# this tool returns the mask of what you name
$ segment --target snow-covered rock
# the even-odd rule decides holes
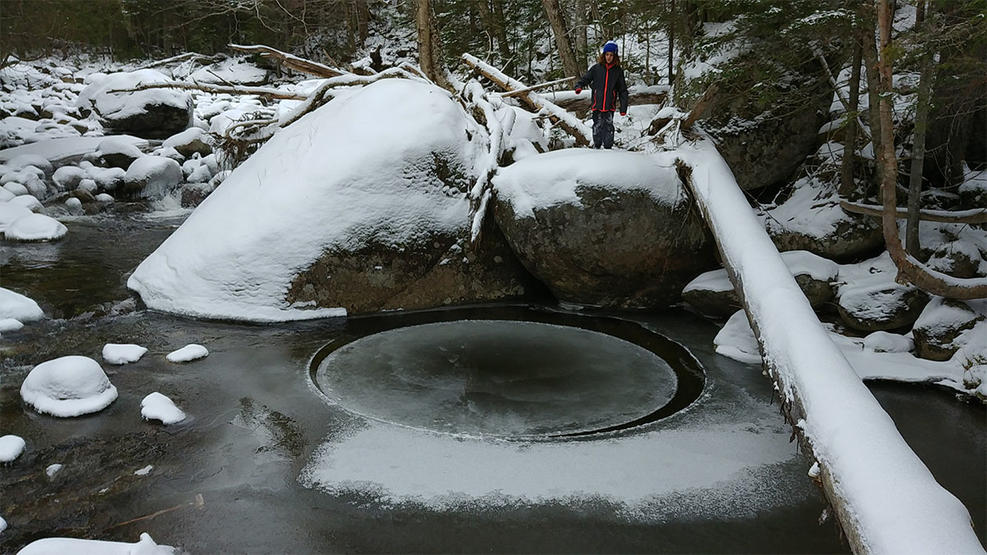
[[[86,172],[82,168],[75,166],[62,166],[55,171],[52,178],[55,184],[63,191],[71,190],[77,187],[80,181],[86,177]]]
[[[145,397],[141,403],[141,413],[144,419],[149,420],[157,420],[166,425],[173,424],[183,420],[187,417],[184,412],[178,408],[170,398],[158,392],[153,392]]]
[[[18,170],[30,167],[37,168],[43,172],[42,178],[46,176],[52,175],[55,169],[51,161],[47,158],[38,154],[20,154],[10,158],[4,164],[8,170]]]
[[[32,214],[30,210],[19,204],[15,204],[8,201],[6,202],[0,202],[0,232],[4,232],[7,228],[10,225],[17,220]]]
[[[90,177],[96,183],[98,190],[107,191],[114,191],[117,187],[123,183],[126,173],[125,169],[116,167],[112,168],[94,168],[86,172]]]
[[[925,307],[911,329],[915,344],[916,355],[927,360],[948,360],[961,348],[958,339],[964,331],[971,329],[980,321],[986,318],[979,314],[964,302],[935,297]]]
[[[165,356],[168,361],[177,363],[194,361],[208,356],[208,351],[204,346],[196,344],[189,344]]]
[[[201,83],[255,85],[266,83],[269,75],[268,71],[244,60],[243,58],[230,58],[220,62],[203,67],[190,74],[190,80]]]
[[[3,184],[3,189],[4,189],[16,197],[30,194],[29,189],[24,185],[18,182],[12,181]]]
[[[23,382],[20,391],[23,400],[40,412],[59,417],[72,417],[100,411],[117,399],[117,390],[111,383],[98,362],[88,357],[73,355],[69,355],[42,363],[33,368]]]
[[[896,334],[883,331],[876,331],[866,336],[863,341],[863,345],[865,348],[878,353],[884,352],[891,353],[903,353],[912,351],[915,345],[914,341],[910,336]]]
[[[0,318],[5,319],[9,318],[24,322],[39,320],[44,318],[44,313],[35,301],[25,296],[0,286]]]
[[[723,327],[714,338],[713,342],[717,353],[732,359],[751,364],[761,364],[762,360],[757,341],[751,328],[746,313],[742,310],[738,310],[729,318]]]
[[[82,213],[82,202],[79,198],[71,197],[66,199],[64,203],[67,208],[73,213]]]
[[[409,80],[388,78],[336,99],[279,132],[227,178],[156,251],[137,267],[127,283],[150,308],[189,315],[266,321],[324,317],[402,307],[415,308],[506,297],[523,291],[506,245],[498,264],[495,255],[482,259],[464,249],[469,230],[469,203],[464,194],[477,178],[473,164],[486,149],[484,133],[442,89]]]
[[[107,555],[174,555],[179,552],[174,547],[156,544],[148,533],[141,533],[139,541],[134,543],[68,538],[47,538],[36,540],[19,551],[17,555],[45,555],[64,554]]]
[[[5,435],[0,438],[0,463],[6,463],[14,461],[24,451],[26,444],[22,437],[14,435]]]
[[[146,353],[148,349],[142,346],[134,344],[117,344],[107,343],[102,350],[102,357],[108,364],[119,365],[136,362]]]
[[[68,231],[67,227],[53,218],[43,214],[29,213],[31,214],[18,219],[6,227],[3,234],[7,240],[26,241],[49,241],[61,239]]]
[[[35,213],[41,212],[44,208],[41,202],[35,197],[31,195],[22,195],[10,200],[12,204],[20,205]]]
[[[0,318],[0,333],[12,331],[16,331],[23,328],[24,324],[20,321],[16,319],[12,318]]]
[[[115,201],[114,197],[106,193],[102,193],[95,195],[96,202],[103,203],[111,203]]]
[[[585,149],[566,149],[528,157],[499,171],[494,180],[496,195],[495,217],[507,240],[527,268],[561,300],[586,305],[618,307],[661,307],[679,300],[684,284],[714,263],[704,223],[691,205],[674,167],[660,165],[651,157],[639,153]]]
[[[111,136],[104,139],[98,144],[95,154],[105,162],[108,166],[122,169],[126,169],[137,159],[144,155],[142,152],[132,141],[125,138]]]
[[[840,276],[843,284],[839,286],[837,294],[837,307],[842,320],[848,326],[854,329],[867,332],[905,328],[915,322],[928,300],[928,295],[913,286],[899,284],[894,281],[898,270],[886,252],[878,257],[856,264],[842,266]]]
[[[0,203],[4,203],[16,198],[17,195],[13,194],[4,187],[0,187]]]
[[[121,133],[129,133],[140,137],[163,139],[187,128],[192,121],[192,101],[189,92],[173,89],[151,89],[134,92],[109,92],[116,90],[129,90],[143,85],[168,83],[172,80],[160,72],[151,69],[145,69],[127,73],[115,73],[96,79],[79,94],[77,106],[84,111],[94,111],[105,127]]]
[[[173,148],[184,157],[189,158],[193,153],[198,153],[203,156],[209,155],[212,151],[210,137],[201,129],[193,127],[167,138],[162,144],[163,147],[168,147]]]
[[[45,471],[46,475],[49,479],[53,478],[56,474],[64,468],[64,465],[58,463],[54,463],[46,467]]]
[[[142,156],[136,160],[128,167],[123,184],[123,190],[128,194],[141,198],[157,199],[163,197],[176,188],[184,180],[180,165],[176,161],[169,158],[157,156]]]

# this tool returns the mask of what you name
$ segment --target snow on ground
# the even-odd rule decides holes
[[[153,392],[145,397],[141,402],[141,413],[144,419],[149,420],[158,420],[163,424],[167,425],[179,422],[186,418],[186,414],[178,408],[170,398],[158,392]]]
[[[141,533],[139,541],[135,543],[113,542],[109,541],[68,538],[46,538],[37,540],[29,544],[19,551],[17,555],[51,555],[69,553],[79,555],[173,555],[180,552],[174,547],[156,544],[148,533]]]
[[[139,469],[137,470],[132,474],[140,476],[145,476],[147,475],[153,470],[154,466],[152,465],[148,465]]]
[[[102,350],[102,356],[108,364],[119,365],[136,362],[149,350],[142,346],[134,344],[117,344],[107,343]]]
[[[37,411],[59,417],[73,417],[100,411],[117,399],[117,391],[96,360],[84,356],[70,355],[45,362],[34,367],[25,379],[20,390],[24,402],[34,407]]]
[[[166,355],[168,361],[177,363],[194,361],[208,356],[208,351],[204,346],[196,344],[189,344]]]
[[[27,322],[39,320],[44,318],[44,313],[35,301],[25,296],[5,288],[0,287],[0,318],[5,319],[13,319],[22,322]]]
[[[401,244],[411,239],[423,225],[455,232],[468,226],[468,202],[464,195],[451,195],[434,185],[435,177],[412,173],[408,163],[429,163],[434,152],[444,153],[468,172],[483,151],[482,134],[444,90],[405,79],[383,79],[350,96],[334,100],[278,133],[226,179],[155,252],[141,263],[127,282],[151,308],[193,316],[272,321],[342,316],[345,309],[289,307],[284,300],[292,279],[330,249],[363,245],[370,230],[376,228],[374,241]],[[471,130],[475,140],[469,141],[466,131]]]
[[[54,463],[46,467],[45,471],[46,475],[49,479],[53,478],[57,473],[63,469],[64,465],[58,463]]]
[[[11,331],[16,331],[23,328],[23,323],[18,320],[11,318],[2,318],[0,321],[0,333]]]
[[[533,210],[566,203],[580,205],[576,192],[581,183],[611,187],[615,190],[643,189],[658,202],[667,205],[674,205],[686,200],[674,167],[661,165],[649,156],[638,153],[612,150],[577,149],[573,148],[549,152],[538,156],[532,156],[500,170],[493,181],[498,197],[509,201],[519,217],[533,216]]]
[[[0,438],[0,463],[6,463],[11,462],[18,458],[24,450],[26,443],[22,437],[14,435],[5,435]]]
[[[8,526],[6,521],[1,515],[0,518],[0,535],[2,535],[3,531],[6,530],[7,526]]]

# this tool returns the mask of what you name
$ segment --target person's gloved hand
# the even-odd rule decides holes
[[[626,112],[622,112],[620,114],[622,117],[626,117],[627,113]]]
[[[581,87],[577,87],[575,90],[576,95],[577,94],[580,94],[582,90],[582,88]]]

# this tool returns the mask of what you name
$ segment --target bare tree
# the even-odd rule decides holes
[[[934,75],[933,50],[928,48],[922,57],[920,78],[916,97],[916,111],[910,175],[908,203],[908,216],[906,226],[906,247],[909,254],[918,257],[920,253],[919,222],[920,202],[923,179],[926,140]],[[924,14],[927,2],[922,1],[917,6],[918,12],[917,25],[924,24],[925,19]]]
[[[845,135],[843,157],[841,165],[841,183],[839,192],[842,197],[848,198],[856,195],[857,189],[854,177],[854,171],[856,163],[856,148],[858,129],[857,123],[858,117],[860,77],[861,77],[862,45],[857,41],[853,48],[849,85]]]
[[[442,46],[430,0],[415,0],[416,4],[415,16],[419,49],[419,63],[424,74],[437,85],[449,90],[453,88],[446,76],[446,68],[442,56]]]
[[[567,31],[559,0],[542,0],[543,8],[551,26],[554,35],[557,48],[562,62],[562,66],[565,74],[569,76],[578,77],[581,75],[581,66],[577,63]]]

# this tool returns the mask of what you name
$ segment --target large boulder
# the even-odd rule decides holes
[[[875,258],[855,265],[846,265],[841,268],[840,275],[842,283],[837,292],[837,308],[842,320],[850,329],[866,332],[895,330],[909,327],[916,321],[929,299],[927,294],[913,286],[896,283],[897,269],[887,252]]]
[[[962,346],[958,339],[966,330],[970,330],[980,321],[984,320],[984,316],[975,311],[965,302],[937,297],[927,304],[912,329],[916,355],[924,359],[940,361],[949,360]]]
[[[701,218],[693,208],[675,169],[641,153],[569,149],[529,157],[501,170],[494,180],[496,195],[495,216],[510,245],[527,269],[546,285],[560,301],[585,305],[628,308],[661,307],[678,301],[683,285],[702,271],[714,265],[712,246]]]
[[[196,316],[259,321],[275,321],[334,316],[391,309],[414,309],[521,296],[530,280],[505,245],[496,246],[496,233],[487,233],[479,255],[466,251],[470,230],[469,205],[465,193],[478,176],[473,162],[486,151],[486,135],[444,89],[408,80],[391,79],[378,82],[329,103],[278,133],[228,177],[155,252],[140,264],[127,283],[150,308]]]
[[[95,112],[104,127],[114,132],[130,134],[149,139],[165,139],[189,127],[192,121],[193,109],[191,95],[185,91],[164,88],[127,92],[110,92],[134,89],[143,85],[158,84],[167,84],[172,82],[167,76],[155,70],[145,69],[132,72],[114,73],[98,78],[80,93],[77,102],[80,112]]]
[[[164,197],[178,186],[182,181],[184,176],[180,165],[175,161],[169,158],[158,156],[142,156],[134,161],[128,168],[124,177],[122,191],[126,195],[137,198],[158,199]]]

